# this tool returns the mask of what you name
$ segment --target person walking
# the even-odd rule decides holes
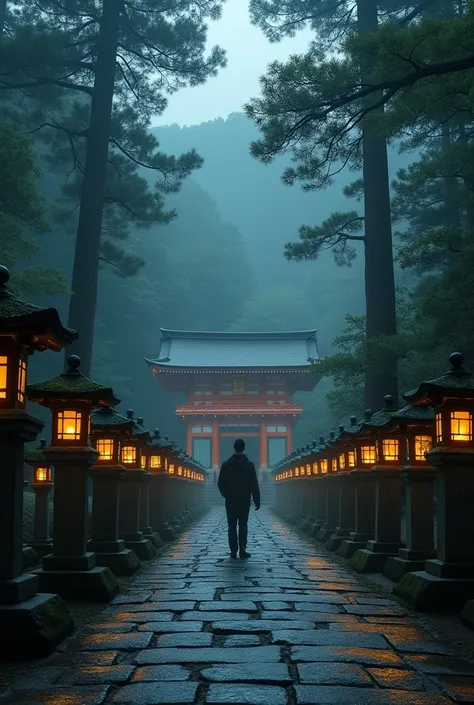
[[[244,452],[246,443],[241,439],[237,439],[234,443],[235,453],[222,464],[219,475],[218,488],[225,501],[228,526],[228,538],[231,558],[236,560],[238,550],[241,559],[249,558],[251,554],[247,552],[248,518],[252,497],[257,511],[260,507],[260,491],[255,467]],[[237,523],[238,525],[238,538],[237,535]]]

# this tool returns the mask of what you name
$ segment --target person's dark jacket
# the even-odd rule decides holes
[[[257,508],[260,506],[260,494],[257,476],[255,466],[244,453],[234,453],[231,457],[222,464],[218,481],[218,487],[221,494],[225,499],[227,504],[238,505],[244,506],[249,505],[252,497]]]

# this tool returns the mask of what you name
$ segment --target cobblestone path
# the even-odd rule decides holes
[[[223,511],[214,510],[135,580],[131,592],[116,599],[102,614],[96,625],[66,642],[59,651],[0,698],[0,703],[39,705],[148,705],[201,703],[263,705],[322,704],[341,705],[447,705],[453,702],[474,703],[474,666],[458,657],[449,646],[430,637],[396,602],[378,598],[315,544],[298,536],[265,511],[251,514],[249,549],[253,556],[247,562],[228,558]]]

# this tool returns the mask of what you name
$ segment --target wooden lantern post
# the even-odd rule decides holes
[[[118,403],[111,388],[87,379],[80,371],[80,360],[75,354],[68,357],[68,370],[52,379],[27,386],[28,399],[52,409],[52,434],[51,445],[43,450],[46,461],[55,467],[54,517],[53,522],[53,552],[43,558],[43,568],[38,572],[40,589],[45,592],[55,592],[70,599],[101,601],[108,601],[120,590],[117,581],[108,568],[97,566],[95,553],[88,551],[87,543],[89,530],[88,499],[89,495],[89,472],[99,453],[89,445],[91,408]]]
[[[53,649],[72,629],[72,619],[66,604],[56,595],[38,595],[38,575],[23,573],[23,534],[24,444],[35,440],[44,423],[26,411],[26,390],[29,356],[37,351],[52,350],[58,352],[78,336],[75,332],[62,326],[56,309],[50,308],[44,309],[25,302],[13,295],[8,287],[9,273],[5,267],[0,267],[0,456],[2,460],[2,489],[0,497],[0,653],[11,655],[39,655]]]
[[[111,406],[104,406],[92,412],[91,419],[91,435],[92,445],[98,453],[97,461],[90,469],[93,484],[92,519],[91,537],[88,543],[89,550],[95,553],[97,565],[109,567],[115,575],[131,575],[139,568],[140,562],[137,556],[130,548],[126,548],[123,539],[119,538],[119,512],[120,482],[126,470],[119,462],[121,438],[132,431],[133,421],[121,415]]]

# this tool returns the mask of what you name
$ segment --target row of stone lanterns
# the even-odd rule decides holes
[[[80,373],[80,359],[73,355],[68,358],[68,371],[44,382],[27,385],[28,356],[37,351],[58,350],[78,337],[75,332],[63,327],[55,309],[43,309],[21,301],[6,287],[10,276],[4,267],[0,267],[0,449],[2,461],[2,492],[0,496],[0,634],[0,653],[30,655],[48,652],[74,628],[71,613],[62,598],[109,601],[119,590],[115,575],[129,574],[139,566],[138,556],[149,560],[163,540],[150,517],[150,486],[169,478],[176,500],[170,510],[159,496],[160,510],[153,515],[165,524],[164,511],[175,527],[163,539],[173,538],[175,530],[183,528],[204,508],[203,484],[207,471],[156,432],[153,436],[131,410],[123,417],[114,408],[119,403],[111,388],[88,379]],[[35,507],[33,547],[42,558],[42,567],[24,573],[23,518],[24,462],[32,466]],[[24,443],[35,440],[44,424],[26,411],[26,399],[50,408],[52,415],[51,443],[42,442],[37,450],[24,452]],[[54,487],[53,534],[51,538],[49,523],[50,494]],[[93,485],[92,527],[89,518],[89,490],[91,477]]]
[[[273,469],[276,489],[276,513],[350,560],[351,565],[360,572],[381,572],[398,582],[393,591],[409,600],[415,607],[425,610],[457,609],[469,598],[474,596],[474,551],[472,539],[473,526],[469,516],[474,496],[474,447],[472,421],[474,410],[474,377],[464,369],[463,355],[454,352],[450,358],[451,368],[438,379],[420,384],[418,389],[405,395],[406,405],[398,410],[391,397],[385,397],[385,408],[374,414],[367,410],[362,421],[353,416],[349,426],[339,428],[339,432],[292,453]],[[403,508],[405,513],[405,532],[402,538]]]

